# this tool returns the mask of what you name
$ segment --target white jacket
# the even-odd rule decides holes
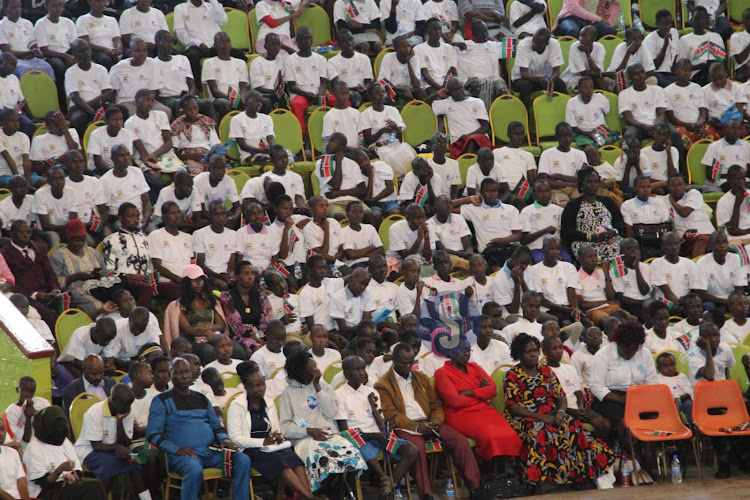
[[[248,401],[246,392],[240,392],[232,401],[229,406],[226,425],[229,438],[241,449],[262,447],[265,438],[255,438],[251,437],[251,429],[252,423],[250,413],[248,410]],[[274,401],[269,398],[265,398],[266,408],[266,413],[271,427],[269,432],[279,431],[280,428],[278,416]]]

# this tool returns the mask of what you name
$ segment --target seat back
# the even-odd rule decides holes
[[[743,0],[727,0],[727,15],[731,21],[734,26],[742,26],[742,15],[745,9],[748,8],[748,4]]]
[[[531,144],[527,110],[522,101],[513,95],[505,94],[496,98],[491,105],[489,113],[491,132],[491,137],[493,145],[501,145],[496,142],[496,138],[501,143],[506,144],[510,141],[507,131],[508,124],[513,121],[518,121],[523,124],[526,130],[527,140],[529,145]]]
[[[58,347],[61,352],[65,347],[76,329],[93,323],[93,320],[82,310],[76,308],[72,308],[66,310],[58,316],[55,326],[55,336]]]
[[[565,121],[566,115],[566,105],[571,96],[555,92],[551,99],[546,95],[542,95],[536,98],[533,102],[533,109],[535,122],[536,136],[537,143],[539,144],[543,138],[553,138],[555,135],[555,129],[558,123]]]
[[[174,28],[174,12],[170,12],[164,15],[167,23],[168,29],[173,38],[174,42],[174,48],[176,52],[181,54],[184,53],[185,48],[181,41],[177,37]]]
[[[294,20],[295,33],[303,26],[307,26],[312,29],[313,37],[313,46],[325,44],[332,40],[331,27],[329,17],[325,10],[316,4],[312,4],[307,7],[302,15],[298,18]]]
[[[323,374],[323,378],[326,383],[330,384],[335,376],[342,371],[342,361],[336,361],[324,368]]]
[[[601,160],[609,163],[614,166],[614,163],[617,159],[622,153],[621,149],[619,147],[611,145],[606,145],[599,148],[600,156]]]
[[[382,62],[383,57],[388,53],[393,51],[393,47],[386,47],[376,56],[373,65],[374,77],[377,82],[378,79],[380,66]]]
[[[438,128],[437,118],[432,110],[431,106],[419,100],[415,100],[406,104],[401,111],[401,116],[406,126],[403,132],[403,141],[414,147],[431,140],[434,133]]]
[[[60,110],[56,85],[54,81],[46,73],[36,70],[32,70],[23,75],[20,81],[20,86],[32,116],[37,119],[43,119],[47,112]]]
[[[750,355],[750,347],[743,345],[736,345],[732,344],[732,350],[735,360],[735,364],[729,371],[730,378],[738,383],[743,394],[747,392],[749,384],[748,381],[748,377],[741,359],[746,354]]]
[[[84,392],[75,397],[71,403],[69,411],[69,418],[74,440],[79,436],[82,426],[84,414],[95,404],[101,402],[101,399],[95,395],[87,392]]]
[[[274,131],[276,143],[280,144],[291,151],[295,156],[303,149],[303,143],[302,130],[299,122],[295,116],[289,111],[282,109],[275,109],[270,115],[274,123]]]
[[[227,15],[228,20],[226,24],[220,27],[221,30],[229,35],[232,48],[247,51],[251,50],[251,44],[247,14],[242,10],[226,7],[224,9]]]
[[[661,430],[674,432],[684,430],[680,417],[669,387],[662,384],[655,385],[639,385],[631,386],[627,392],[624,417],[625,425],[630,429],[638,429]],[[656,414],[656,418],[643,419],[641,415],[645,413]]]
[[[9,189],[5,188],[0,188],[0,201],[1,201],[8,197],[12,195],[12,193]]]
[[[228,401],[226,403],[223,409],[223,421],[225,426],[227,425],[228,419],[228,412],[231,404],[235,398],[241,394],[241,392],[237,392],[237,393],[230,397]]]
[[[383,243],[384,251],[388,251],[389,247],[390,237],[389,231],[391,226],[395,223],[406,218],[402,215],[395,214],[387,217],[383,220],[379,228],[378,233],[382,243]]]
[[[689,365],[688,361],[685,357],[684,352],[680,352],[673,350],[665,350],[660,352],[653,355],[655,365],[658,370],[657,361],[658,357],[663,353],[669,353],[673,355],[675,359],[677,371],[689,377]]]
[[[676,22],[676,13],[675,2],[672,0],[638,0],[640,18],[643,24],[648,30],[656,30],[656,13],[660,10],[665,9],[669,11],[673,18],[673,27]]]
[[[461,184],[459,188],[466,186],[466,181],[468,170],[471,166],[477,163],[477,158],[476,154],[470,153],[466,153],[457,158],[459,165],[459,169],[461,176]]]
[[[244,187],[246,183],[250,180],[250,176],[244,172],[237,169],[232,169],[228,171],[227,170],[226,175],[230,177],[234,180],[237,190],[237,194],[241,194]]]
[[[97,129],[106,125],[105,121],[101,120],[97,120],[99,121],[94,122],[89,125],[84,133],[83,142],[83,146],[84,150],[87,150],[89,139],[92,133]]]
[[[552,27],[556,21],[561,10],[563,4],[563,0],[547,0],[547,16],[548,26]]]
[[[240,156],[238,147],[235,140],[230,140],[229,135],[230,128],[232,117],[240,113],[238,110],[232,110],[223,117],[219,125],[219,137],[222,142],[231,142],[231,146],[227,152],[227,157],[234,160],[239,160]]]
[[[492,379],[496,386],[497,391],[497,395],[492,399],[491,404],[500,414],[504,413],[505,407],[505,394],[503,385],[505,377],[510,366],[504,365],[495,369],[491,376]]]
[[[310,114],[307,125],[308,127],[308,132],[310,139],[312,158],[315,162],[317,152],[323,152],[324,145],[323,130],[323,124],[324,118],[329,109],[328,107],[319,107]]]
[[[257,19],[257,14],[255,9],[252,9],[247,15],[248,22],[250,33],[250,38],[253,52],[254,53],[257,42],[260,26]]]
[[[560,45],[564,60],[564,62],[559,69],[561,74],[566,70],[569,63],[569,54],[571,45],[578,40],[576,38],[568,36],[562,36],[557,38]]]
[[[618,109],[619,101],[619,97],[615,94],[610,92],[597,90],[596,92],[605,96],[609,102],[610,110],[605,117],[605,122],[608,129],[613,132],[621,133],[626,127],[624,120],[619,115]]]
[[[624,41],[624,40],[614,35],[607,35],[597,40],[605,47],[605,52],[604,65],[603,70],[608,69],[612,59],[615,50],[618,45]],[[625,13],[624,9],[622,13]],[[626,17],[627,15],[630,13],[626,13]]]
[[[241,384],[241,380],[238,374],[234,372],[221,372],[221,376],[224,382],[225,387],[234,388],[238,388]]]
[[[711,141],[703,139],[696,142],[689,149],[686,157],[688,170],[688,183],[691,184],[703,185],[706,180],[706,168],[701,161]]]
[[[730,427],[750,420],[739,385],[735,380],[724,380],[720,381],[698,381],[695,386],[693,409],[693,419],[704,434],[709,429],[717,429],[721,427]],[[712,415],[708,411],[713,408],[726,408],[726,414]]]

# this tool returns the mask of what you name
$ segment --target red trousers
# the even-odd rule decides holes
[[[312,105],[312,102],[307,98],[297,94],[290,102],[290,109],[291,111],[299,121],[302,129],[303,134],[307,133],[307,127],[304,115],[306,110]],[[336,106],[336,100],[333,95],[327,94],[326,97],[327,101],[326,106]]]
[[[469,490],[472,491],[480,487],[481,481],[480,474],[474,453],[468,443],[467,438],[443,422],[438,428],[444,448],[449,452],[455,465],[464,479]],[[425,439],[420,436],[397,430],[397,436],[413,443],[419,449],[419,454],[413,469],[413,474],[418,488],[419,499],[423,499],[425,495],[434,495],[430,481],[425,451]]]
[[[142,306],[150,309],[152,299],[154,296],[151,286],[146,282],[142,282],[133,280],[129,280],[127,284],[128,289],[134,297],[137,306]],[[171,281],[160,281],[158,284],[158,293],[157,297],[167,303],[178,299],[180,294],[179,287],[177,284]]]

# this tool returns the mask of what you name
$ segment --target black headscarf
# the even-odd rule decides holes
[[[67,437],[68,433],[68,422],[62,409],[58,406],[49,406],[38,412],[34,417],[33,422],[33,426],[35,437],[44,443],[56,446],[61,446]]]

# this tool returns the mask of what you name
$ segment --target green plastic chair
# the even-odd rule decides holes
[[[531,146],[530,129],[527,110],[521,100],[514,96],[509,94],[505,94],[496,98],[493,102],[489,112],[491,131],[491,137],[493,146],[499,146],[502,144],[507,144],[509,140],[507,129],[508,124],[513,121],[519,121],[525,126],[528,145],[521,148],[537,156],[541,155],[541,149],[535,146]]]
[[[578,40],[576,38],[568,36],[562,36],[557,39],[561,47],[562,52],[564,60],[564,64],[560,66],[560,71],[561,75],[567,68],[569,63],[569,54],[571,45]]]
[[[729,369],[729,376],[738,383],[743,394],[746,393],[750,384],[742,362],[743,355],[750,354],[750,347],[740,344],[739,345],[731,344],[732,350],[735,360],[735,366]]]
[[[241,380],[238,374],[233,372],[221,372],[221,376],[224,381],[225,387],[230,388],[238,388],[241,384]]]
[[[313,35],[313,46],[323,45],[333,40],[331,32],[331,27],[329,17],[324,9],[317,5],[311,3],[300,17],[294,20],[295,33],[300,27],[305,26],[311,28]]]
[[[228,171],[227,170],[226,175],[230,177],[234,180],[237,190],[238,194],[242,193],[242,191],[245,185],[251,178],[248,174],[240,170],[236,169],[232,169]]]
[[[247,15],[248,22],[250,33],[250,38],[252,45],[252,51],[255,52],[257,43],[258,36],[260,27],[255,9],[252,9]]]
[[[0,188],[0,201],[1,201],[12,195],[12,193],[9,189],[5,188]]]
[[[566,115],[566,107],[567,101],[571,98],[568,95],[555,92],[551,100],[545,95],[538,96],[533,102],[533,109],[535,120],[535,125],[537,145],[541,147],[542,151],[555,147],[558,145],[557,140],[547,141],[543,141],[542,138],[554,138],[557,124],[565,121]]]
[[[292,152],[295,156],[302,150],[304,160],[307,161],[307,157],[304,151],[304,146],[301,125],[295,116],[289,111],[282,109],[276,109],[270,115],[274,123],[274,130],[276,143],[280,144]]]
[[[730,19],[732,23],[733,27],[737,27],[742,26],[742,16],[744,9],[749,7],[748,3],[744,0],[727,0],[727,14]]]
[[[657,353],[652,356],[655,364],[658,370],[658,366],[656,365],[658,357],[665,352],[670,353],[674,356],[676,363],[676,367],[678,372],[689,376],[689,363],[686,356],[684,356],[685,352],[683,351],[681,352],[673,350],[668,349]]]
[[[701,161],[711,141],[704,139],[694,143],[688,151],[686,159],[688,170],[688,184],[704,185],[706,179],[706,167]],[[721,191],[717,193],[703,193],[704,202],[709,203],[717,203],[723,194]]]
[[[461,176],[461,184],[458,189],[463,189],[466,185],[466,181],[468,170],[471,166],[477,163],[476,157],[477,158],[476,154],[467,153],[460,156],[457,160],[459,164],[459,169]]]
[[[656,30],[656,12],[660,10],[665,9],[669,11],[673,18],[673,24],[677,29],[676,22],[676,11],[675,2],[672,0],[650,0],[646,1],[642,0],[638,0],[640,18],[645,28],[649,30]]]
[[[438,128],[437,118],[433,112],[430,105],[422,101],[415,100],[406,104],[401,111],[401,116],[406,126],[403,132],[403,140],[413,147],[415,147],[427,141],[430,141],[434,133]]]
[[[333,381],[333,379],[336,375],[342,371],[342,361],[336,361],[324,368],[323,377],[324,381],[329,384]]]
[[[557,19],[560,12],[563,4],[563,0],[547,0],[547,16],[548,26],[552,27]],[[507,8],[505,12],[508,12]]]
[[[174,12],[170,12],[167,14],[165,14],[166,21],[167,23],[168,29],[174,40],[174,50],[178,53],[183,53],[186,47],[182,43],[177,37],[174,28]]]
[[[55,326],[55,336],[60,352],[64,349],[76,329],[94,322],[82,309],[72,308],[66,310],[58,316]]]
[[[503,414],[505,409],[505,395],[503,386],[507,371],[511,367],[508,365],[504,365],[499,367],[492,373],[491,377],[496,386],[497,394],[491,401],[492,406],[501,414]]]
[[[319,107],[310,114],[307,124],[308,128],[308,134],[310,138],[311,152],[313,161],[316,161],[316,152],[323,152],[324,143],[323,134],[322,136],[324,118],[329,109],[328,107]]]
[[[378,233],[382,243],[383,243],[384,251],[388,251],[389,247],[390,239],[389,231],[391,226],[395,223],[406,218],[402,215],[395,214],[389,216],[383,220],[379,228]]]
[[[624,41],[623,39],[613,35],[607,35],[597,40],[605,47],[604,70],[608,69],[612,59],[615,50],[618,45]]]
[[[230,126],[232,117],[240,113],[238,110],[232,110],[224,116],[219,125],[219,137],[222,142],[231,142],[231,146],[227,153],[227,157],[233,160],[240,160],[240,155],[236,141],[230,140],[229,135]]]
[[[20,86],[32,115],[35,119],[43,119],[48,111],[60,111],[56,85],[54,81],[46,74],[37,70],[32,70],[23,75],[20,81]]]
[[[224,7],[228,20],[226,24],[220,27],[223,32],[227,33],[230,37],[232,48],[247,51],[251,51],[251,42],[247,15],[242,11],[234,8]]]
[[[69,409],[70,423],[74,439],[78,437],[82,429],[84,413],[94,405],[102,401],[99,397],[91,393],[83,392],[74,398]]]
[[[375,58],[373,65],[374,76],[376,81],[378,80],[380,66],[382,62],[383,57],[388,53],[393,51],[393,47],[386,47],[380,53],[379,52]]]
[[[605,122],[609,130],[613,132],[620,133],[627,128],[623,118],[619,116],[618,108],[619,102],[619,97],[614,93],[598,90],[594,92],[600,93],[608,99],[610,106],[610,111],[605,117]]]
[[[614,163],[617,159],[622,153],[620,148],[616,146],[612,145],[606,145],[599,148],[600,157],[602,161],[605,161],[614,166]]]

